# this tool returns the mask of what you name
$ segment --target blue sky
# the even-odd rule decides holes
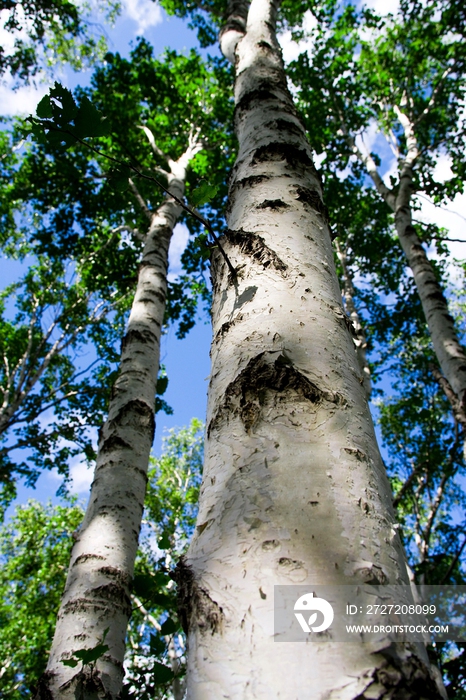
[[[206,406],[207,379],[210,370],[209,351],[211,335],[208,319],[204,317],[183,341],[176,340],[175,329],[170,329],[162,341],[161,362],[165,365],[169,378],[168,389],[164,397],[174,410],[173,416],[158,413],[154,454],[160,454],[162,437],[168,428],[186,425],[193,416],[204,419]],[[158,5],[150,0],[122,0],[123,10],[114,27],[107,30],[108,49],[128,55],[138,36],[143,35],[155,48],[156,53],[162,53],[166,46],[181,52],[197,45],[195,32],[189,29],[186,22],[174,17],[168,17]],[[26,115],[33,112],[39,100],[48,90],[50,80],[13,92],[9,84],[0,87],[0,103],[2,113]],[[432,206],[425,203],[421,213],[425,220],[434,220],[440,216],[442,225],[449,227],[451,237],[466,238],[463,219],[457,215],[434,210]],[[60,483],[56,477],[46,473],[40,479],[36,490],[21,488],[18,501],[22,502],[31,497],[45,500],[52,497]],[[396,164],[393,158],[387,158],[387,148],[384,138],[375,129],[367,132],[365,142],[368,148],[380,151],[384,159],[384,176],[387,180]],[[173,278],[180,269],[179,259],[187,239],[187,232],[184,226],[177,226],[171,248],[170,274]],[[78,461],[72,465],[75,489],[81,498],[85,498],[93,474]],[[57,78],[70,88],[88,83],[93,71],[89,70],[78,74],[66,69],[60,69]],[[13,275],[21,273],[21,266],[16,267],[9,262],[7,267],[0,259],[0,273],[3,285],[12,281]],[[298,48],[286,34],[282,39],[285,60],[292,60],[304,46]],[[466,194],[453,204],[452,209],[463,213],[466,208]],[[446,160],[439,163],[439,175],[448,178],[450,166]],[[466,248],[463,244],[452,244],[452,254],[461,258]],[[0,32],[0,44],[5,45],[4,38]],[[217,48],[211,47],[210,52],[215,53]]]
[[[173,416],[158,412],[153,454],[160,454],[163,438],[169,428],[186,426],[193,416],[204,419],[206,408],[208,377],[210,369],[209,351],[211,336],[211,329],[208,317],[203,311],[198,323],[185,339],[177,340],[174,328],[170,328],[161,343],[161,363],[165,365],[170,382],[164,398],[174,411]],[[122,13],[112,30],[108,30],[108,47],[110,51],[117,51],[126,56],[130,51],[138,36],[143,35],[155,48],[156,53],[162,53],[166,47],[182,52],[198,46],[195,32],[189,29],[184,21],[174,17],[169,17],[154,3],[149,0],[124,0]],[[8,84],[0,87],[0,101],[2,113],[13,114],[33,114],[38,101],[48,90],[50,80],[13,92]],[[55,493],[61,482],[57,475],[45,472],[40,478],[35,489],[20,486],[16,503],[21,503],[30,498],[41,500],[55,499]],[[181,225],[176,228],[170,251],[170,277],[175,278],[180,269],[180,257],[187,240],[187,228]],[[93,472],[77,459],[70,468],[74,479],[74,490],[84,502],[87,496]],[[14,281],[25,270],[26,264],[0,260],[0,275],[2,288]],[[58,79],[69,88],[88,83],[93,70],[75,73],[68,69],[60,69]],[[217,50],[213,46],[209,53],[213,53]]]

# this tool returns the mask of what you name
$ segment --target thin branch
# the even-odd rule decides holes
[[[237,279],[236,271],[233,267],[220,242],[212,226],[201,214],[191,207],[183,202],[180,198],[175,195],[153,176],[147,175],[140,170],[130,162],[121,161],[116,158],[101,151],[77,136],[68,130],[62,130],[51,126],[46,126],[51,130],[69,134],[77,141],[93,152],[106,159],[118,165],[124,165],[141,178],[153,182],[166,194],[174,200],[181,208],[189,213],[205,227],[210,234],[221,253],[233,278]]]
[[[447,77],[453,70],[456,64],[456,60],[451,67],[450,66],[445,70],[436,86],[432,92],[431,96],[427,105],[421,113],[413,123],[413,127],[416,127],[428,114],[435,103],[437,97]]]
[[[152,223],[152,214],[143,198],[139,192],[132,178],[128,178],[129,184],[132,191],[136,199],[148,221]]]
[[[344,116],[332,91],[332,96],[336,110],[339,116],[340,126],[342,134],[344,135],[349,146],[354,155],[363,163],[377,190],[384,200],[393,211],[395,210],[395,196],[393,192],[384,182],[379,172],[375,162],[370,153],[363,154],[357,145],[355,139],[349,132],[346,126]]]
[[[460,547],[447,570],[447,571],[442,579],[439,583],[439,585],[444,585],[449,578],[459,559],[466,545],[466,537],[465,537]]]
[[[121,225],[112,230],[112,235],[114,235],[121,232],[125,232],[130,233],[133,237],[142,242],[145,242],[146,236],[140,232],[137,228],[132,228],[127,225]]]
[[[159,156],[159,157],[167,162],[169,161],[168,156],[156,145],[155,138],[152,132],[146,125],[141,125],[137,127],[144,131],[151,147],[155,155]]]
[[[466,217],[461,214],[460,213],[442,206],[434,202],[428,197],[417,192],[416,192],[415,196],[423,199],[431,204],[435,207],[443,211],[457,215],[465,221],[466,221]]]
[[[398,506],[402,499],[414,480],[420,473],[424,468],[424,463],[420,463],[416,468],[413,468],[410,474],[395,497],[393,499],[393,505],[395,509]]]

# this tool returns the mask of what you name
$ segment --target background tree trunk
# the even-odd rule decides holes
[[[140,266],[137,287],[126,334],[123,339],[119,374],[113,388],[107,420],[101,430],[96,468],[89,504],[81,527],[76,531],[66,586],[63,595],[47,669],[41,680],[37,697],[42,699],[59,698],[116,698],[120,692],[124,674],[123,665],[127,624],[131,614],[130,591],[146,488],[148,463],[155,429],[154,413],[161,335],[165,309],[169,243],[182,208],[172,199],[168,198],[152,216]],[[199,146],[192,147],[176,162],[170,161],[169,191],[179,198],[183,198],[186,167]],[[95,666],[78,664],[74,669],[62,663],[79,650],[93,648],[102,642],[106,628],[105,644],[109,647]]]
[[[213,306],[212,372],[209,390],[204,477],[196,533],[178,573],[182,616],[188,633],[188,700],[299,698],[333,700],[392,697],[440,698],[440,693],[430,675],[425,651],[378,640],[377,652],[362,644],[278,644],[274,642],[273,616],[274,584],[307,584],[408,583],[404,557],[394,524],[390,488],[379,453],[353,344],[346,325],[319,181],[312,162],[311,151],[289,94],[275,30],[278,1],[252,0],[245,34],[236,46],[236,129],[240,149],[231,180],[227,231],[221,242],[238,272],[234,280],[216,250],[212,258]]]

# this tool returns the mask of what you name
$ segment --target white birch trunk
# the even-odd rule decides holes
[[[319,183],[304,132],[289,95],[275,31],[276,1],[252,0],[245,35],[237,44],[236,121],[240,152],[232,175],[227,230],[221,242],[239,275],[233,280],[218,250],[213,257],[213,336],[204,475],[196,532],[178,575],[181,614],[188,632],[187,700],[344,700],[397,697],[436,698],[441,696],[427,669],[424,653],[380,638],[376,651],[362,644],[279,644],[274,642],[273,615],[274,584],[307,584],[408,583],[402,549],[394,526],[390,488],[379,453],[354,348],[346,326]]]
[[[126,630],[131,611],[130,592],[146,487],[148,462],[155,428],[154,412],[159,359],[160,338],[165,309],[169,244],[181,207],[168,197],[153,215],[145,242],[135,296],[122,349],[119,374],[112,391],[108,417],[101,431],[95,474],[88,507],[82,525],[76,533],[65,590],[62,599],[53,643],[46,671],[41,679],[37,697],[46,700],[86,699],[103,697],[114,700],[120,692],[124,674],[123,665]],[[100,642],[107,627],[109,629],[105,642],[110,648],[98,661],[94,672],[89,666],[72,668],[61,663],[79,650],[92,648]],[[189,149],[177,162],[170,161],[169,191],[179,198],[183,198],[186,167],[195,150]]]
[[[400,243],[412,272],[428,327],[435,353],[443,373],[456,395],[463,411],[466,411],[466,354],[458,339],[453,319],[449,312],[448,305],[431,263],[412,223],[411,195],[413,190],[413,176],[411,167],[405,167],[400,178],[400,185],[395,207],[395,223]]]
[[[458,338],[453,319],[450,314],[442,288],[413,225],[411,199],[414,192],[413,167],[419,156],[419,149],[414,126],[405,113],[396,105],[395,111],[404,131],[407,149],[406,157],[400,169],[398,194],[385,185],[370,154],[363,154],[357,147],[353,138],[349,136],[344,121],[344,115],[340,115],[342,122],[342,128],[354,153],[364,164],[378,192],[395,214],[395,224],[401,246],[413,275],[434,348],[442,373],[455,393],[457,400],[457,411],[461,417],[461,424],[466,425],[466,353]]]

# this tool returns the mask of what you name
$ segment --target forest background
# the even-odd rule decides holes
[[[425,336],[417,339],[404,355],[400,348],[411,334],[406,318],[415,314],[408,304],[401,304],[414,292],[396,270],[393,275],[395,281],[390,289],[379,289],[377,300],[370,298],[370,292],[364,297],[364,271],[357,271],[355,262],[353,272],[355,286],[361,285],[359,308],[362,312],[356,324],[362,320],[370,334],[370,316],[364,313],[363,308],[375,310],[380,301],[391,304],[391,316],[398,319],[399,327],[388,325],[378,336],[374,333],[369,356],[372,363],[372,374],[380,377],[375,386],[374,413],[378,420],[381,416],[385,439],[387,464],[392,475],[409,550],[413,556],[413,566],[422,562],[417,574],[422,576],[436,567],[449,576],[456,574],[456,582],[462,582],[462,566],[464,542],[462,465],[458,446],[460,441],[454,430],[461,431],[451,414],[449,405],[425,357],[430,354]],[[184,481],[185,492],[198,486],[200,454],[199,425],[195,424],[190,431],[184,432],[177,438],[172,436],[165,461],[159,459],[155,466],[153,490],[149,496],[147,522],[156,523],[155,530],[158,546],[153,548],[153,533],[148,535],[146,551],[141,554],[140,573],[140,593],[148,599],[138,601],[140,616],[134,615],[133,624],[134,643],[129,664],[134,685],[127,692],[137,692],[139,698],[153,691],[152,683],[162,692],[172,692],[175,697],[182,697],[182,681],[179,676],[179,668],[183,663],[183,643],[176,626],[173,598],[167,589],[161,599],[153,594],[153,581],[148,581],[151,560],[155,557],[159,567],[169,568],[171,560],[177,556],[188,539],[194,516],[193,491],[187,499],[188,514],[182,528],[174,524],[185,505],[180,498],[180,490],[173,489],[168,502],[171,508],[168,529],[164,526],[163,499],[163,483],[170,483],[166,469],[178,470],[192,478],[192,484]],[[168,327],[162,358],[169,380],[163,399],[175,410],[171,421],[162,413],[158,414],[156,453],[160,451],[160,439],[163,434],[163,428],[172,425],[186,425],[192,416],[202,417],[205,411],[205,379],[209,374],[208,351],[211,332],[206,324],[207,316],[203,313],[200,321],[184,340],[175,340],[175,327]],[[61,478],[70,470],[73,481],[70,491],[84,497],[91,479],[91,471],[82,459],[82,452],[88,450],[88,456],[92,462],[92,443],[96,437],[96,430],[89,432],[85,423],[78,440],[64,442],[54,435],[41,444],[39,437],[37,456],[32,458],[28,452],[7,450],[8,460],[5,464],[5,507],[12,495],[10,473],[25,477],[26,485],[20,481],[19,502],[25,502],[28,497],[27,482],[32,483],[39,477],[37,495],[43,501],[55,490]],[[449,295],[460,324],[460,329],[464,329],[462,300],[454,291],[462,289],[462,266],[453,267],[451,259],[464,257],[460,241],[466,241],[461,213],[464,209],[464,197],[451,169],[452,162],[446,153],[441,153],[434,167],[434,178],[443,183],[453,180],[452,189],[440,195],[432,188],[431,197],[442,201],[443,208],[439,211],[424,199],[420,199],[416,217],[429,225],[425,227],[430,231],[429,250],[450,290]],[[134,37],[141,34],[154,45],[156,55],[162,52],[165,44],[187,56],[189,48],[198,45],[195,32],[187,29],[181,19],[168,18],[158,6],[151,3],[126,3],[122,18],[117,20],[115,36],[107,29],[110,43],[105,49],[92,47],[97,65],[108,50],[128,56],[128,46],[123,44],[122,33],[126,41],[133,17]],[[27,271],[29,263],[35,260],[26,235],[24,253],[13,250],[10,227],[21,229],[20,236],[16,235],[15,244],[20,242],[26,228],[16,214],[8,221],[11,211],[3,211],[7,227],[3,238],[5,258],[3,278],[9,285]],[[78,510],[48,512],[37,505],[23,511],[23,526],[40,531],[44,541],[53,528],[53,518],[60,517],[63,524],[63,531],[68,533],[76,527],[79,517]],[[40,74],[31,79],[38,83],[37,89],[20,87],[14,92],[7,92],[4,87],[2,104],[7,105],[5,113],[33,113],[40,97],[48,91],[49,85],[40,83]],[[24,681],[29,660],[22,659],[18,663],[8,651],[4,675],[11,684],[9,692],[14,690],[18,697],[31,697],[31,680]],[[395,158],[374,127],[365,146],[384,155],[381,171],[388,185],[395,170]],[[452,697],[458,697],[464,682],[463,671],[457,660],[461,658],[461,649],[447,650],[444,661],[445,673],[451,673],[450,685],[454,685]],[[172,282],[181,271],[180,257],[189,238],[186,223],[178,226],[171,252]],[[13,331],[10,323],[14,318],[13,299],[20,297],[19,290],[10,288],[4,298],[3,345],[12,347]],[[21,532],[22,523],[20,519],[10,524],[4,535],[6,544],[5,587],[12,578],[12,565],[21,571],[21,552],[18,559],[12,556],[12,527]],[[11,163],[4,156],[5,172],[10,175],[21,170],[21,160],[25,147],[19,144],[17,133],[13,132],[14,158]],[[76,76],[69,70],[52,66],[53,80],[58,76],[60,82],[73,89],[77,84],[85,85],[80,71]],[[293,41],[290,31],[285,31],[281,38],[286,62],[297,58],[303,46]],[[141,649],[144,645],[152,650],[151,679],[142,681],[141,660]],[[111,333],[121,328],[128,308],[123,305],[115,327],[110,322],[105,332],[110,344],[117,348],[118,336]],[[59,474],[44,470],[54,466],[46,455],[51,447],[59,453]],[[85,345],[74,349],[65,356],[74,362],[79,355],[78,367],[86,353]],[[207,171],[200,167],[192,183],[192,189],[206,181]],[[43,413],[39,422],[39,431],[50,424],[49,413]],[[441,469],[447,455],[456,463],[449,472]],[[182,458],[183,452],[191,456],[197,471],[192,475],[193,470]],[[90,408],[97,415],[104,410],[98,399]],[[345,225],[345,213],[335,215],[335,225]],[[4,144],[10,146],[12,124],[8,124]],[[25,445],[37,436],[37,430],[33,435],[25,433],[21,439]],[[202,291],[196,290],[192,286],[180,290],[181,295],[187,291],[191,296]],[[23,315],[20,319],[23,323],[31,309],[27,304],[22,309]],[[342,286],[346,283],[344,266],[340,255]],[[64,553],[61,566],[65,566],[67,546],[59,540]],[[63,291],[71,281],[65,277],[60,283]],[[110,358],[106,378],[111,374],[114,358]],[[387,319],[380,310],[379,329]],[[56,604],[60,594],[55,591],[50,605]],[[191,234],[198,237],[200,232],[191,223]],[[45,651],[47,638],[34,642],[36,646],[42,644]],[[199,262],[199,251],[191,251],[194,261]],[[56,308],[62,303],[54,297],[51,303]],[[359,196],[354,189],[347,194],[350,198]],[[163,539],[168,532],[174,539],[170,542]],[[11,504],[6,514],[7,520],[12,517]],[[11,435],[6,435],[6,444],[11,447]],[[171,617],[159,612],[165,606]],[[376,207],[369,194],[369,207]],[[109,315],[120,312],[113,306]],[[31,583],[37,586],[37,579],[33,575]],[[40,633],[45,635],[50,633],[50,627]],[[168,35],[167,27],[172,28],[173,36]],[[165,579],[159,588],[168,587]],[[296,68],[296,85],[300,77]],[[37,522],[42,522],[42,529],[38,530]],[[377,3],[369,6],[378,11]],[[20,624],[24,626],[24,617],[20,617]],[[56,291],[61,286],[54,281]],[[3,613],[7,617],[11,614],[11,610]],[[427,550],[425,535],[428,529]],[[10,80],[10,87],[18,77]],[[456,210],[460,215],[445,210]],[[212,206],[221,206],[215,200]],[[177,526],[180,531],[173,537]],[[388,12],[385,4],[382,12]],[[38,666],[33,672],[40,673]],[[347,302],[347,311],[352,314]],[[19,591],[22,582],[18,579]],[[306,40],[298,35],[296,39]],[[422,561],[423,546],[425,556]]]

